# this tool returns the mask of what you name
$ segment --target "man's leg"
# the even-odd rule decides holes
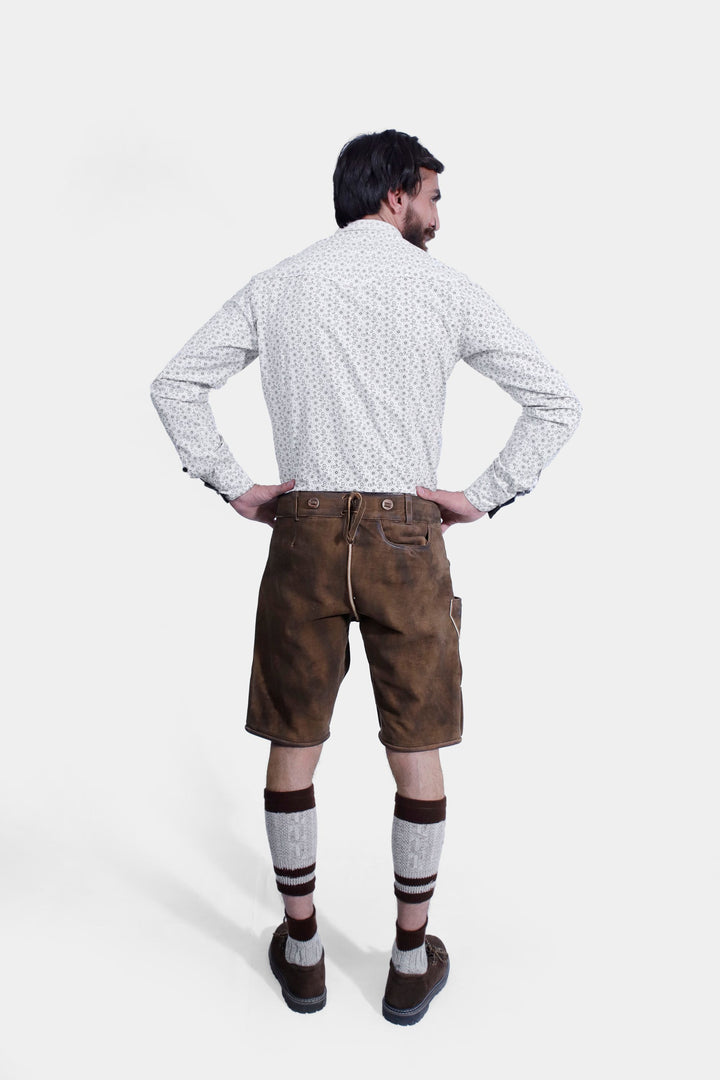
[[[387,749],[387,756],[397,787],[392,842],[398,916],[393,954],[393,962],[397,970],[405,974],[423,974],[427,968],[425,937],[430,900],[434,889],[444,837],[446,804],[443,777],[438,750],[419,752],[398,752]]]
[[[296,792],[306,790],[311,786],[314,774],[322,749],[322,744],[313,747],[303,748],[288,747],[272,744],[270,749],[266,780],[266,791],[279,793]],[[294,919],[305,919],[313,914],[313,891],[303,895],[283,894],[286,913]],[[279,818],[275,823],[280,833],[283,825],[290,827],[290,821],[284,822]],[[312,827],[308,821],[305,828],[307,836],[307,829]],[[315,847],[310,837],[309,846]]]
[[[317,764],[324,744],[308,747],[292,747],[271,743],[267,772],[267,786],[274,790],[297,790],[309,785],[312,781]]]
[[[284,956],[289,963],[308,968],[317,966],[322,958],[322,946],[317,930],[313,900],[314,893],[317,835],[313,777],[323,744],[303,749],[271,744],[264,797],[267,833],[278,889],[283,898],[287,928]]]

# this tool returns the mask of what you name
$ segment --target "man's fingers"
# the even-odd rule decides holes
[[[291,480],[275,485],[263,485],[263,502],[269,502],[280,495],[292,490],[295,484],[295,480]]]
[[[418,485],[416,491],[420,497],[434,501],[441,508],[442,524],[442,531],[445,532],[452,524],[473,522],[486,513],[478,511],[469,501],[463,491],[450,491],[439,489],[433,491]]]
[[[256,484],[243,495],[239,500],[245,500],[245,505],[252,506],[261,506],[272,501],[280,495],[292,490],[295,484],[294,479],[281,484],[263,485]]]
[[[260,521],[273,527],[277,500],[279,496],[290,491],[295,485],[295,480],[289,480],[280,484],[264,485],[255,484],[245,493],[236,500],[232,500],[231,504],[237,513],[249,520]]]
[[[445,505],[445,501],[442,497],[447,493],[442,490],[431,490],[417,485],[416,490],[418,494],[422,498],[434,501],[440,505]]]

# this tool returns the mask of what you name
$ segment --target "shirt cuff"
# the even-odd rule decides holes
[[[506,506],[515,501],[516,496],[513,496],[512,498],[488,511],[487,516],[491,518],[502,508]]]
[[[221,496],[225,502],[231,502],[244,494],[253,486],[253,482],[248,477],[248,482],[236,489],[232,488],[225,492],[220,490],[214,485],[203,479],[203,484]],[[183,467],[183,472],[188,473],[189,471],[187,467]]]

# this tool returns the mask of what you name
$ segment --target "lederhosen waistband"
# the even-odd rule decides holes
[[[391,521],[411,523],[415,521],[437,523],[441,521],[440,509],[436,503],[408,493],[399,493],[315,491],[292,491],[278,497],[275,517],[336,517],[341,518],[349,513],[352,518],[361,510],[361,516],[378,517]]]

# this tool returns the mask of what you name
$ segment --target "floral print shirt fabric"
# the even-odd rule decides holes
[[[360,219],[251,278],[185,344],[152,383],[151,398],[187,472],[232,500],[254,484],[219,433],[207,396],[257,358],[260,364],[263,390],[271,420],[280,480],[295,479],[297,490],[413,492],[417,485],[435,488],[447,381],[459,359],[493,380],[523,408],[504,448],[464,493],[477,509],[492,511],[535,488],[541,472],[570,437],[580,420],[581,406],[560,373],[547,362],[529,336],[514,325],[492,298],[469,278],[405,240],[395,226],[377,219]]]

